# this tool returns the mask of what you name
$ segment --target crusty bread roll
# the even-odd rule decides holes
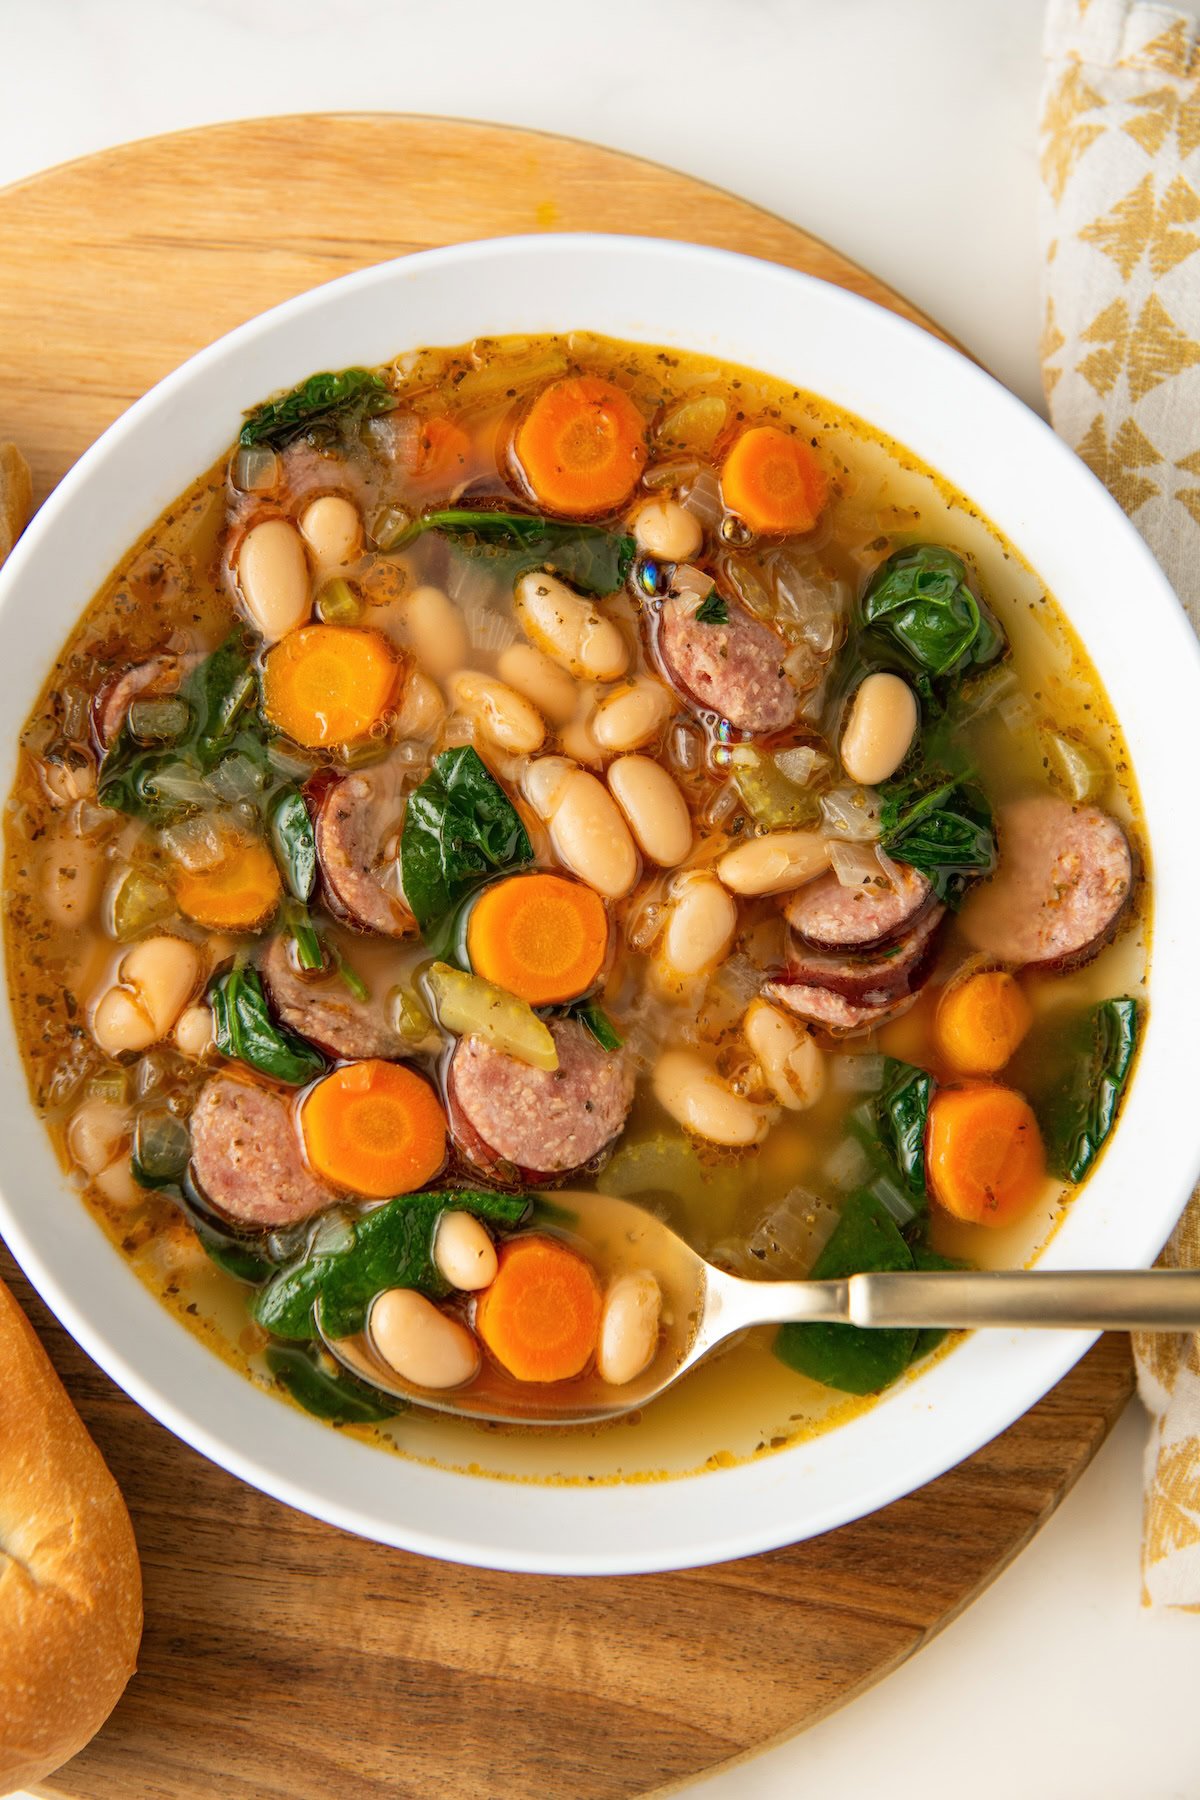
[[[29,468],[24,457],[13,443],[0,441],[0,565],[4,562],[29,517],[32,503],[32,486]]]
[[[132,1526],[119,1490],[14,1297],[0,1281],[0,1795],[37,1782],[81,1749],[109,1715],[134,1671],[142,1624],[141,1576]]]

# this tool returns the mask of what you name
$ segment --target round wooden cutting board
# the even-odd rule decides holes
[[[124,1490],[134,1518],[146,1577],[146,1631],[138,1674],[105,1731],[42,1791],[87,1800],[364,1800],[378,1796],[477,1800],[607,1800],[660,1793],[807,1725],[885,1674],[970,1601],[1031,1537],[1094,1454],[1132,1390],[1127,1341],[1107,1338],[1034,1411],[960,1468],[879,1514],[798,1547],[702,1571],[624,1579],[535,1579],[459,1569],[361,1542],[282,1507],[192,1453],[132,1403],[69,1341],[0,1252],[0,1272],[11,1279]],[[344,272],[433,244],[515,232],[586,229],[679,237],[745,251],[826,277],[917,319],[914,309],[834,251],[778,218],[683,175],[582,143],[480,124],[381,115],[284,118],[211,128],[118,148],[0,192],[0,438],[14,437],[31,459],[39,499],[124,406],[191,352],[261,309]]]

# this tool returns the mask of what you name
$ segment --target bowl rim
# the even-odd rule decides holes
[[[758,1461],[650,1485],[569,1487],[467,1477],[392,1456],[343,1436],[335,1480],[329,1430],[253,1386],[188,1333],[141,1283],[81,1205],[78,1221],[49,1220],[25,1197],[6,1193],[8,1146],[0,1154],[0,1230],[31,1282],[82,1347],[135,1400],[202,1454],[287,1504],[367,1537],[449,1560],[523,1572],[612,1575],[695,1566],[771,1549],[849,1522],[913,1490],[977,1450],[1039,1399],[1095,1341],[1095,1333],[978,1335],[885,1395],[859,1419]],[[0,573],[0,637],[17,638],[19,591],[59,554],[62,539],[100,518],[108,469],[133,462],[162,425],[190,433],[187,408],[204,413],[204,383],[260,350],[268,367],[279,367],[281,341],[326,318],[336,324],[360,302],[447,278],[450,289],[543,276],[578,282],[618,259],[627,279],[707,283],[715,296],[740,295],[771,319],[792,317],[851,336],[883,369],[890,357],[943,388],[974,422],[994,426],[1062,504],[1076,507],[1102,540],[1117,580],[1136,583],[1161,658],[1165,700],[1182,708],[1200,702],[1200,645],[1150,550],[1096,478],[1042,420],[958,349],[860,295],[778,264],[674,240],[575,232],[502,238],[445,246],[380,263],[306,291],[249,320],[190,357],[126,410],[80,458],[40,509]],[[1185,1094],[1182,1074],[1170,1079],[1171,1045],[1157,996],[1124,1117],[1080,1207],[1120,1239],[1118,1262],[1149,1263],[1162,1245],[1200,1172],[1200,1132],[1151,1096],[1143,1075],[1152,1066],[1170,1097]],[[1114,1191],[1135,1173],[1133,1123],[1159,1153],[1171,1149],[1169,1192],[1137,1218],[1112,1218]],[[403,1472],[426,1521],[399,1518],[372,1492],[406,1485],[377,1478],[380,1467]],[[1171,838],[1168,891],[1200,878],[1200,852]],[[0,1065],[25,1090],[10,1008],[2,1009]],[[1182,977],[1182,952],[1156,922],[1153,968]],[[52,630],[55,650],[116,559],[114,555]],[[102,1303],[88,1279],[88,1258],[98,1242],[113,1263]],[[1043,1267],[1070,1266],[1071,1232],[1063,1227],[1042,1256]],[[851,408],[928,461],[918,432],[897,432],[862,406]],[[147,525],[205,464],[198,449],[187,456],[193,474],[144,509]],[[32,1105],[23,1105],[12,1132],[25,1145],[31,1121],[53,1157]],[[1133,750],[1139,777],[1158,754],[1147,735]],[[9,739],[30,705],[25,688],[10,704]],[[704,1491],[699,1505],[662,1506],[686,1487]],[[503,1489],[524,1496],[521,1509],[494,1504]],[[1143,780],[1147,836],[1160,846]],[[841,1474],[831,1482],[827,1446],[836,1443]],[[976,490],[950,471],[945,478],[982,505]],[[999,528],[1025,554],[1020,532],[1003,518]],[[125,1311],[146,1331],[139,1341],[123,1328]],[[1091,651],[1096,621],[1076,628]],[[555,1523],[559,1511],[575,1521],[565,1538]],[[453,1485],[481,1496],[483,1505],[466,1504]],[[287,384],[264,374],[256,393]],[[148,1302],[163,1330],[155,1328],[136,1296]],[[653,1526],[635,1543],[634,1522]],[[634,335],[597,321],[610,336]],[[764,362],[720,350],[726,360]]]

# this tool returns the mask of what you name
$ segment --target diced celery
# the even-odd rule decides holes
[[[495,1048],[536,1068],[554,1072],[558,1066],[558,1055],[550,1030],[525,1002],[482,978],[464,973],[444,963],[433,963],[426,978],[443,1028],[457,1035],[478,1034]]]
[[[322,588],[317,598],[316,609],[318,616],[324,623],[343,626],[356,624],[361,619],[363,608],[361,600],[349,582],[342,578],[336,578],[327,582]]]
[[[170,915],[174,909],[173,896],[165,883],[141,869],[129,866],[121,876],[112,894],[111,907],[112,933],[120,942],[129,942]]]
[[[1049,778],[1074,802],[1079,803],[1096,800],[1103,795],[1109,780],[1109,771],[1102,757],[1092,746],[1066,734],[1047,730],[1041,734]]]
[[[813,824],[819,815],[819,801],[813,793],[784,774],[774,759],[750,745],[737,745],[731,752],[731,775],[745,805],[759,824],[769,828]]]

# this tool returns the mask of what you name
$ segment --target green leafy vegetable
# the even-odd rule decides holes
[[[603,1050],[610,1053],[614,1052],[622,1047],[624,1041],[600,1006],[591,1003],[578,1006],[575,1010],[575,1015],[591,1034]]]
[[[505,565],[505,573],[514,576],[531,568],[546,567],[585,592],[603,597],[624,585],[637,550],[633,539],[597,526],[550,521],[535,515],[455,508],[430,512],[415,520],[394,541],[390,547],[400,549],[426,531],[437,531],[466,555],[492,558]]]
[[[282,918],[285,929],[295,947],[296,962],[301,969],[313,972],[322,971],[326,965],[326,957],[319,935],[307,908],[298,902],[289,899],[285,901]]]
[[[1128,997],[1106,999],[1088,1013],[1082,1023],[1065,1078],[1044,1107],[1049,1168],[1055,1176],[1073,1182],[1081,1181],[1092,1165],[1114,1126],[1137,1048],[1140,1022],[1137,1000]]]
[[[394,409],[397,403],[395,396],[383,377],[356,366],[337,373],[326,372],[313,375],[281,398],[262,404],[248,413],[237,440],[244,447],[262,445],[279,451],[302,435],[323,443],[357,428],[363,420]]]
[[[728,623],[728,607],[726,601],[718,595],[714,588],[703,601],[694,615],[695,623],[721,625]]]
[[[430,928],[448,916],[471,889],[494,874],[527,867],[533,860],[533,848],[517,812],[472,747],[463,746],[439,753],[427,778],[412,792],[406,809],[401,840],[401,872],[404,894],[422,932],[428,939]]]
[[[889,1056],[885,1059],[883,1084],[874,1105],[879,1138],[910,1196],[923,1207],[926,1200],[925,1162],[925,1137],[929,1108],[936,1085],[932,1076],[924,1070]]]
[[[949,549],[933,544],[916,544],[893,553],[872,576],[861,599],[861,618],[876,651],[918,678],[937,679],[984,667],[996,660],[1006,650],[1005,634],[989,608],[969,589],[964,561]]]
[[[338,951],[337,956],[337,971],[346,988],[357,1001],[365,1001],[369,999],[370,991],[367,984],[347,960]]]
[[[981,790],[965,779],[924,768],[915,775],[881,784],[880,845],[895,860],[918,868],[930,878],[936,897],[954,906],[960,900],[969,879],[992,873],[997,855],[990,808]]]
[[[145,746],[134,736],[127,718],[104,758],[98,775],[97,798],[101,805],[134,817],[165,824],[214,801],[204,779],[228,755],[239,754],[262,766],[265,762],[266,734],[255,715],[242,724],[242,716],[257,697],[257,677],[239,633],[235,633],[191,671],[178,696],[188,709],[188,725],[172,744]]]
[[[305,1340],[315,1336],[314,1308],[320,1303],[322,1329],[332,1338],[350,1335],[363,1328],[371,1301],[381,1292],[393,1287],[415,1288],[435,1300],[450,1291],[433,1262],[433,1238],[443,1211],[465,1211],[509,1228],[522,1222],[529,1204],[528,1195],[506,1195],[488,1191],[463,1190],[402,1195],[354,1219],[349,1225],[350,1242],[325,1254],[310,1252],[293,1265],[280,1271],[258,1297],[253,1310],[258,1323],[281,1339]]]
[[[318,1359],[319,1353],[293,1346],[272,1345],[265,1351],[265,1361],[270,1371],[294,1400],[314,1416],[336,1425],[380,1422],[406,1410],[407,1403],[359,1381],[344,1369],[333,1373],[321,1364],[328,1358]]]
[[[774,1344],[775,1355],[798,1373],[841,1391],[860,1395],[879,1392],[902,1374],[912,1359],[918,1334],[914,1328],[867,1329],[850,1325],[821,1323],[791,1323],[781,1326]],[[882,1202],[864,1190],[850,1196],[835,1229],[810,1272],[813,1279],[837,1279],[868,1270],[912,1270],[915,1257]]]
[[[316,878],[317,862],[314,827],[302,793],[296,787],[286,787],[272,802],[268,817],[272,845],[289,892],[297,901],[307,902],[312,895]]]
[[[290,1085],[301,1086],[324,1073],[327,1067],[325,1058],[302,1038],[273,1021],[257,970],[236,965],[211,980],[207,995],[213,1013],[215,1045],[221,1054],[242,1062]]]

